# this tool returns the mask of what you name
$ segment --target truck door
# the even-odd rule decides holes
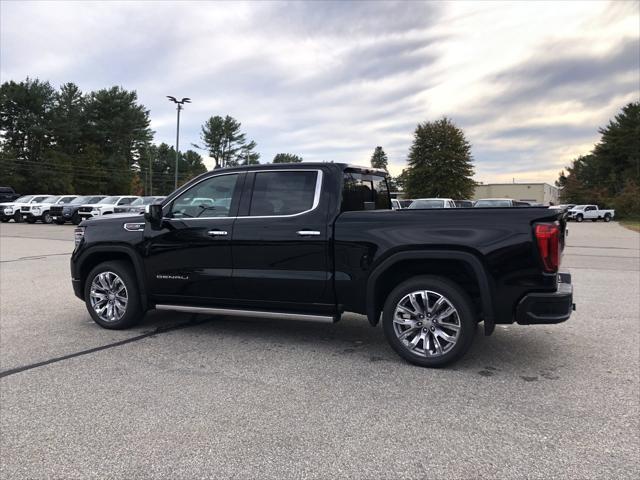
[[[233,237],[233,281],[236,297],[245,300],[254,301],[266,308],[272,303],[326,303],[321,300],[329,284],[327,211],[320,203],[323,173],[320,169],[259,170],[248,174],[240,212],[234,226]]]
[[[182,303],[193,303],[216,304],[222,299],[233,298],[231,240],[245,172],[231,172],[207,177],[179,195],[162,209],[164,217],[162,229],[154,231],[149,224],[145,224],[145,241],[144,250],[146,275],[151,294],[159,301]]]
[[[593,205],[588,205],[585,209],[584,218],[587,219],[592,219],[597,218],[597,207]]]

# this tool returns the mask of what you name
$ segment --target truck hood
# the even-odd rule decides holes
[[[144,222],[144,218],[137,214],[126,212],[122,213],[118,213],[110,214],[105,216],[95,217],[85,220],[80,224],[88,226],[99,222],[101,225],[105,225],[111,222],[112,223],[122,224],[127,222],[142,223]]]

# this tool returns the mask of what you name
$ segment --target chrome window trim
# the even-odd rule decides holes
[[[242,216],[237,216],[236,219],[253,219],[276,218],[288,218],[303,215],[313,211],[318,207],[322,188],[323,172],[319,169],[271,169],[267,170],[259,170],[253,171],[254,173],[275,172],[290,172],[309,171],[316,172],[316,183],[313,202],[311,208],[304,211],[293,214],[283,215],[251,216],[252,215]],[[253,196],[253,189],[252,194]]]
[[[313,202],[311,208],[307,210],[298,213],[286,215],[256,216],[238,216],[212,217],[186,218],[181,218],[165,217],[166,220],[181,221],[190,221],[242,219],[286,218],[294,217],[306,214],[313,211],[318,207],[322,190],[323,170],[316,168],[310,168],[306,169],[279,169],[247,170],[222,173],[207,177],[193,184],[187,191],[204,181],[220,176],[227,175],[239,175],[243,173],[286,172],[292,172],[307,171],[316,172],[316,183]],[[163,217],[164,215],[164,208],[170,205],[178,195],[177,194],[167,199],[163,207]],[[253,194],[253,190],[250,192]]]

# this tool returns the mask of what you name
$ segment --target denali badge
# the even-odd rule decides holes
[[[187,280],[190,278],[186,275],[173,275],[161,274],[157,274],[156,277],[157,279],[178,280]]]

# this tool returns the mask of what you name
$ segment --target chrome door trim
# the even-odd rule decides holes
[[[227,231],[215,230],[211,230],[206,233],[211,236],[224,236],[228,235],[228,233]]]
[[[296,232],[299,236],[318,236],[322,233],[320,231],[310,230],[300,230]]]
[[[230,316],[247,317],[270,319],[299,320],[322,323],[333,323],[337,320],[335,316],[327,315],[301,314],[281,312],[235,309],[178,305],[162,304],[158,304],[154,307],[158,310],[168,310],[193,313]]]
[[[163,216],[165,220],[184,221],[188,222],[201,220],[234,219],[253,219],[276,218],[285,218],[294,217],[306,214],[313,211],[318,207],[322,190],[323,170],[316,168],[310,168],[306,169],[276,169],[246,170],[222,173],[215,175],[209,176],[197,182],[190,186],[191,188],[206,180],[216,177],[226,175],[239,175],[243,173],[285,172],[313,171],[317,173],[316,183],[312,208],[298,213],[287,215],[255,216],[245,216],[211,217],[185,218],[164,217],[164,209],[178,196],[175,195],[167,199],[163,206]]]

